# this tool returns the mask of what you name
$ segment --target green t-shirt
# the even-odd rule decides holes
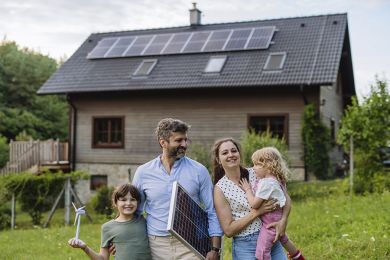
[[[116,251],[115,260],[150,260],[151,258],[148,237],[146,227],[146,223],[144,217],[135,215],[135,216],[132,220],[124,222],[120,222],[112,220],[103,224],[101,229],[102,233],[102,238],[101,247],[109,247],[110,241],[115,245]]]

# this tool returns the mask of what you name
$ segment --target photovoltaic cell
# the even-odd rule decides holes
[[[96,47],[88,54],[87,58],[91,59],[96,58],[100,58],[104,57],[104,55],[117,40],[117,38],[103,38],[103,39],[99,41]]]
[[[227,39],[231,32],[231,30],[226,30],[228,31],[214,31],[209,39],[203,49],[203,51],[221,51],[223,48]]]
[[[192,37],[184,48],[183,52],[185,53],[190,52],[200,52],[202,49],[211,32],[209,31],[205,32],[197,32],[193,33]]]
[[[233,30],[233,32],[231,36],[226,45],[225,50],[236,50],[245,49],[245,46],[252,29],[250,28],[248,29],[239,29]]]
[[[143,55],[147,55],[160,54],[160,53],[167,43],[170,38],[171,38],[172,34],[167,34],[165,35],[156,35],[150,44],[145,50],[143,53]]]
[[[135,38],[136,37],[121,37],[123,38],[119,38],[119,39],[115,44],[105,55],[105,57],[121,57],[123,54],[127,49],[133,42]]]
[[[270,26],[268,27],[255,28],[251,37],[248,42],[247,49],[264,49],[268,48],[273,36],[276,27]]]
[[[274,26],[263,26],[265,27],[244,28],[229,30],[199,31],[191,33],[164,34],[144,35],[121,37],[110,37],[104,38],[98,42],[97,46],[88,54],[87,59],[137,56],[158,55],[169,54],[192,53],[211,52],[230,51],[252,49],[265,49],[269,47],[274,33],[276,29]]]
[[[180,53],[182,48],[183,48],[189,38],[191,34],[192,33],[184,33],[180,34],[175,34],[167,46],[162,50],[162,54],[167,54]]]
[[[181,185],[177,182],[174,182],[172,192],[167,230],[203,259],[205,259],[206,255],[211,249],[211,239],[208,233],[208,221],[207,212],[202,209],[198,203],[194,201]]]

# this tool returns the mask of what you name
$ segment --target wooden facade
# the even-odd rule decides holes
[[[184,90],[153,92],[144,92],[123,94],[107,93],[103,94],[73,95],[72,102],[77,109],[76,158],[76,163],[96,163],[140,165],[160,154],[160,150],[154,134],[154,130],[159,120],[166,117],[178,118],[190,124],[189,136],[193,143],[199,143],[210,147],[216,139],[224,137],[231,137],[239,139],[244,131],[248,128],[248,115],[286,115],[287,122],[289,151],[292,162],[292,167],[303,170],[304,164],[302,160],[303,154],[301,139],[301,128],[304,105],[302,94],[298,88],[286,88],[280,87],[277,91],[268,89],[236,89],[220,91],[215,89],[201,90]],[[124,117],[125,146],[121,149],[94,148],[91,142],[92,138],[93,117]],[[306,90],[305,96],[315,103],[318,98],[318,93]]]

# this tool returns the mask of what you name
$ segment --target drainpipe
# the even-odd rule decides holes
[[[69,95],[66,96],[67,101],[72,108],[72,117],[71,115],[72,121],[72,125],[70,133],[72,138],[71,143],[71,157],[70,155],[71,161],[71,171],[75,171],[76,152],[76,136],[77,130],[76,132],[77,120],[77,109],[74,104],[73,104]]]

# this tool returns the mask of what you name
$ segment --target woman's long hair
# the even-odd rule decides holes
[[[228,142],[232,142],[236,147],[241,157],[241,148],[238,142],[232,138],[224,138],[216,141],[213,146],[212,153],[213,160],[212,163],[213,176],[213,180],[214,186],[225,174],[225,172],[222,166],[219,162],[219,159],[218,161],[220,147],[223,143]],[[241,179],[245,178],[249,181],[249,171],[240,165],[240,177]]]

